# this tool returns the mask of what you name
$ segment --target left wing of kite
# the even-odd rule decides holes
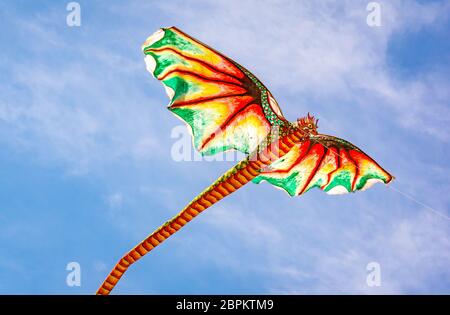
[[[288,126],[289,124],[282,114],[277,103],[265,86],[251,73],[235,62],[176,28],[172,27],[160,29],[146,40],[143,46],[147,68],[151,74],[163,83],[170,100],[168,108],[176,115],[187,123],[191,131],[195,148],[205,156],[230,149],[236,149],[245,153],[250,153],[271,131],[272,126]]]
[[[388,183],[394,178],[366,154],[352,144],[342,139],[325,135],[310,136],[309,140],[297,144],[284,156],[263,169],[253,182],[258,183],[264,180],[287,191],[291,196],[300,195],[315,187],[319,188],[330,194],[342,194],[367,189],[377,182]]]

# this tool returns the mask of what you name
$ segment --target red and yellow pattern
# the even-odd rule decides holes
[[[365,190],[377,182],[389,183],[394,178],[372,159],[358,148],[346,141],[335,137],[323,135],[310,136],[308,140],[298,143],[284,156],[261,170],[260,174],[252,182],[259,183],[264,180],[287,191],[291,196],[300,195],[315,187],[319,188],[330,194],[341,194],[361,190]]]
[[[205,156],[230,149],[236,149],[249,154],[269,133],[273,125],[279,125],[288,124],[270,93],[252,74],[236,63],[204,44],[175,28],[171,27],[159,30],[147,39],[143,46],[147,67],[153,76],[162,81],[170,98],[169,109],[187,123],[191,129],[195,148]]]

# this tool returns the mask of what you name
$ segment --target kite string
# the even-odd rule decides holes
[[[412,196],[396,188],[389,185],[387,187],[402,195],[406,198],[418,204],[439,216],[450,221],[450,217],[443,213],[420,201],[416,199]]]
[[[428,205],[418,200],[409,194],[389,185],[387,185],[387,187],[400,194],[406,198],[412,201],[428,210],[441,217],[449,221],[450,221],[450,217],[440,211],[439,211]],[[337,153],[330,149],[327,145],[320,140],[318,139],[313,139],[316,141],[320,143],[324,146],[334,154],[342,158],[344,157],[338,153]],[[355,163],[355,167],[360,170],[359,166]]]

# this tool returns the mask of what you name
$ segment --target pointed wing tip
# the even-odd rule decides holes
[[[389,180],[385,183],[388,184],[392,182],[392,181],[396,179],[396,177],[390,174],[389,173],[390,177]]]

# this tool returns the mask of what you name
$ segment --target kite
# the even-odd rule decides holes
[[[142,47],[147,69],[154,77],[162,82],[170,99],[168,109],[185,122],[191,133],[194,147],[203,155],[210,155],[233,149],[247,154],[246,158],[230,169],[189,203],[182,211],[161,226],[120,259],[96,293],[106,295],[110,293],[127,269],[134,263],[183,227],[200,213],[249,182],[258,183],[265,181],[284,190],[291,196],[298,196],[316,187],[330,194],[343,194],[367,189],[377,182],[388,183],[394,178],[374,160],[350,142],[331,136],[317,133],[318,120],[309,114],[293,123],[285,118],[272,94],[253,74],[237,63],[174,27],[160,29],[146,40]]]

